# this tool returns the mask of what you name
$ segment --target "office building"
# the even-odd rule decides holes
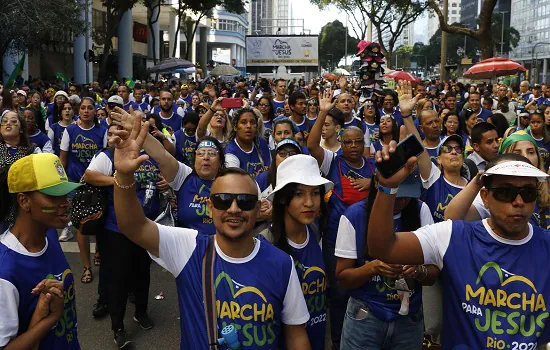
[[[249,4],[248,21],[250,24],[248,35],[286,35],[294,33],[290,27],[290,0],[251,0]]]
[[[461,0],[449,0],[448,7],[448,23],[450,24],[461,23]],[[439,19],[434,11],[430,11],[428,15],[428,31],[426,41],[427,39],[428,43],[432,36],[436,33],[440,26],[439,23]]]

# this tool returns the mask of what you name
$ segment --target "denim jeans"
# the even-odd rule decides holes
[[[342,289],[335,275],[337,257],[334,255],[335,251],[335,246],[324,240],[322,242],[322,246],[328,284],[328,299],[329,317],[331,334],[332,348],[337,350],[340,346],[340,341],[342,333],[342,329],[348,300],[349,296],[346,290]]]
[[[341,339],[341,350],[420,350],[422,349],[423,333],[423,316],[421,307],[417,313],[404,316],[400,316],[391,322],[385,322],[379,319],[368,310],[366,303],[358,299],[351,297],[348,302]],[[356,318],[358,312],[361,308],[367,311],[366,316],[359,317],[362,319]]]

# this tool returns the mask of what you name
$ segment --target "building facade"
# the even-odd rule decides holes
[[[249,2],[248,21],[250,24],[248,34],[251,35],[288,35],[294,33],[290,27],[290,0],[253,0]]]
[[[450,24],[461,23],[461,0],[449,0],[448,5],[448,23]],[[439,19],[434,11],[430,11],[428,15],[428,28],[427,39],[428,43],[432,36],[436,33],[439,28]]]
[[[529,69],[527,76],[531,82],[550,82],[550,78],[548,75],[548,62],[550,58],[550,0],[539,0],[535,1],[512,1],[510,25],[520,32],[520,40],[518,46],[509,54],[510,58],[519,62]]]

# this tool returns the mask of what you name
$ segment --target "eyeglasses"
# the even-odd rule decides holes
[[[214,114],[217,118],[218,117],[225,119],[226,117],[226,115],[222,113],[218,113]]]
[[[277,153],[280,157],[285,158],[291,156],[295,156],[293,155],[299,154],[299,152],[295,150],[288,150],[280,149],[282,150],[278,150]]]
[[[196,156],[200,158],[204,158],[207,156],[210,158],[217,157],[218,153],[218,151],[216,150],[197,150],[196,152]]]
[[[342,144],[347,147],[351,147],[356,145],[357,143],[357,146],[361,146],[364,145],[364,140],[362,139],[353,140],[345,139],[347,140],[342,140]]]
[[[263,107],[268,107],[271,105],[266,103],[265,103],[262,103],[258,104],[258,106]]]
[[[529,203],[533,202],[537,199],[538,195],[538,189],[534,186],[526,186],[524,187],[495,187],[487,188],[493,193],[493,197],[497,200],[501,202],[511,203],[520,195],[522,199],[525,203]]]
[[[454,146],[448,145],[445,145],[441,146],[441,152],[446,153],[450,153],[454,150],[457,154],[461,154],[463,150],[461,146]]]
[[[368,109],[375,109],[375,106],[373,105],[365,105],[365,108]]]
[[[258,196],[254,194],[245,194],[223,193],[219,193],[215,194],[211,194],[210,199],[214,207],[219,210],[228,210],[231,206],[236,199],[239,208],[244,211],[250,211],[254,209],[258,201]]]
[[[7,120],[1,120],[0,125],[4,126],[9,124],[12,125],[18,125],[19,123],[19,121],[14,119],[15,120],[9,120],[5,119]]]

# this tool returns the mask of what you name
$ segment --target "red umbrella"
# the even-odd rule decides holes
[[[404,80],[409,81],[414,84],[418,83],[420,80],[409,72],[401,71],[394,71],[383,75],[386,77],[391,78],[397,81]]]
[[[518,63],[506,58],[501,58],[497,57],[483,60],[479,62],[471,67],[465,72],[463,76],[470,79],[489,79],[497,77],[502,76],[514,75],[518,73],[527,71],[527,69]]]
[[[325,79],[334,81],[338,80],[338,78],[335,74],[331,73],[327,73],[322,76],[325,78]]]

